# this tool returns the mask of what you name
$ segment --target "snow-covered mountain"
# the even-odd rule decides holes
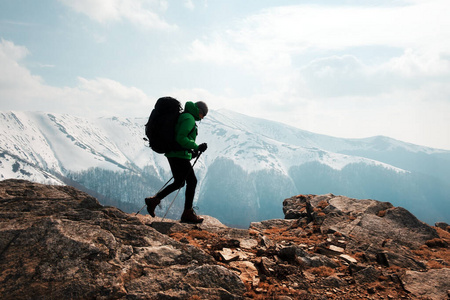
[[[283,174],[288,174],[291,167],[314,161],[328,166],[339,171],[348,164],[363,163],[369,165],[378,166],[399,172],[404,172],[404,170],[373,160],[361,157],[341,154],[335,148],[344,148],[345,140],[309,133],[283,124],[250,117],[229,111],[222,110],[218,112],[214,112],[202,123],[202,131],[211,146],[212,151],[207,153],[213,155],[214,161],[217,157],[230,159],[241,166],[245,171],[250,172],[265,170],[275,170]]]
[[[383,201],[397,202],[406,207],[397,196],[393,196],[395,188],[414,189],[418,199],[410,202],[419,208],[419,203],[430,196],[421,188],[412,188],[418,182],[430,180],[440,190],[448,188],[448,171],[450,167],[450,152],[410,144],[384,137],[376,137],[364,139],[344,139],[316,134],[275,122],[250,117],[230,111],[222,110],[210,112],[204,120],[200,122],[198,142],[208,142],[208,149],[195,166],[199,182],[197,197],[201,212],[214,215],[231,224],[240,226],[258,219],[282,216],[281,201],[295,193],[350,193],[346,196],[374,198]],[[62,184],[71,180],[120,204],[126,203],[134,208],[142,205],[144,197],[156,192],[171,175],[167,162],[163,155],[154,153],[143,140],[146,118],[122,118],[118,117],[89,119],[68,115],[37,112],[2,112],[0,116],[0,179],[21,178],[48,183]],[[450,199],[438,199],[436,208],[421,210],[430,213],[441,210]],[[434,169],[420,164],[417,159],[439,165],[438,173]],[[178,199],[176,207],[172,212],[176,217],[184,202]],[[373,189],[383,181],[382,190]],[[359,173],[364,174],[366,178],[352,177]],[[449,217],[438,213],[439,220]],[[433,221],[429,217],[417,215],[428,221]],[[383,182],[388,176],[392,182]]]

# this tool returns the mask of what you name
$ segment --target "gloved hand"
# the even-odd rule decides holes
[[[197,150],[191,150],[192,158],[196,158],[199,154],[199,151]]]
[[[200,152],[205,152],[207,149],[207,144],[205,143],[203,143],[199,145],[198,150]]]

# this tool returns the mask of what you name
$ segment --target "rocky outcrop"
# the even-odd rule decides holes
[[[1,299],[157,299],[187,299],[196,296],[205,299],[217,299],[221,298],[240,299],[245,291],[245,286],[235,273],[217,264],[212,257],[196,247],[176,241],[146,225],[142,220],[112,207],[102,207],[95,198],[68,186],[49,186],[23,181],[6,180],[0,183],[0,291]]]
[[[297,218],[304,222],[313,222],[314,225],[319,226],[321,231],[331,233],[337,232],[349,236],[354,236],[356,241],[364,241],[368,244],[381,247],[386,240],[390,241],[392,245],[405,246],[409,248],[418,248],[427,241],[438,237],[437,231],[424,223],[420,221],[406,209],[399,207],[394,207],[390,202],[382,202],[374,200],[361,200],[329,194],[320,196],[299,196],[290,198],[285,200],[283,209],[287,218]]]
[[[328,194],[319,196],[313,195],[300,195],[284,200],[283,208],[286,218],[296,220],[294,225],[334,237],[339,236],[338,241],[332,238],[319,245],[319,252],[330,255],[334,252],[346,252],[358,257],[358,260],[345,259],[350,263],[353,276],[356,282],[374,282],[378,277],[383,276],[383,269],[399,268],[403,271],[395,275],[400,279],[404,289],[416,297],[425,297],[425,299],[447,299],[450,288],[449,250],[448,245],[450,235],[444,232],[449,226],[444,223],[439,223],[433,228],[422,222],[404,208],[394,207],[391,203],[372,200],[360,200]],[[429,260],[430,256],[428,251],[440,253],[440,257]],[[332,244],[339,244],[343,248],[337,248]],[[438,268],[438,270],[428,270],[431,268]],[[374,269],[373,265],[379,267]],[[371,265],[364,268],[367,264]]]
[[[249,229],[228,228],[212,217],[204,216],[205,220],[201,225],[183,224],[172,220],[130,215],[112,207],[103,207],[93,198],[71,187],[42,185],[29,182],[8,180],[0,183],[0,299],[279,299],[447,299],[449,287],[450,233],[440,227],[431,227],[421,222],[406,210],[376,200],[359,200],[333,195],[299,195],[285,200],[283,207],[286,218],[252,223]]]

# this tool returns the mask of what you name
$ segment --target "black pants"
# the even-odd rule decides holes
[[[185,201],[185,209],[192,209],[193,203],[197,181],[193,168],[189,160],[185,159],[168,157],[168,159],[173,176],[174,182],[165,188],[157,194],[158,198],[162,199],[171,193],[183,187],[186,182]]]

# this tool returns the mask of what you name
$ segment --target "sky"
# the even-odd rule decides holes
[[[450,150],[450,17],[450,2],[446,0],[348,0],[344,1],[322,0],[98,0],[0,0],[0,111],[41,111],[91,117],[102,116],[147,117],[159,97],[172,96],[182,101],[205,101],[211,110],[227,109],[248,115],[280,122],[313,132],[344,138],[360,138],[382,135],[420,145]]]

